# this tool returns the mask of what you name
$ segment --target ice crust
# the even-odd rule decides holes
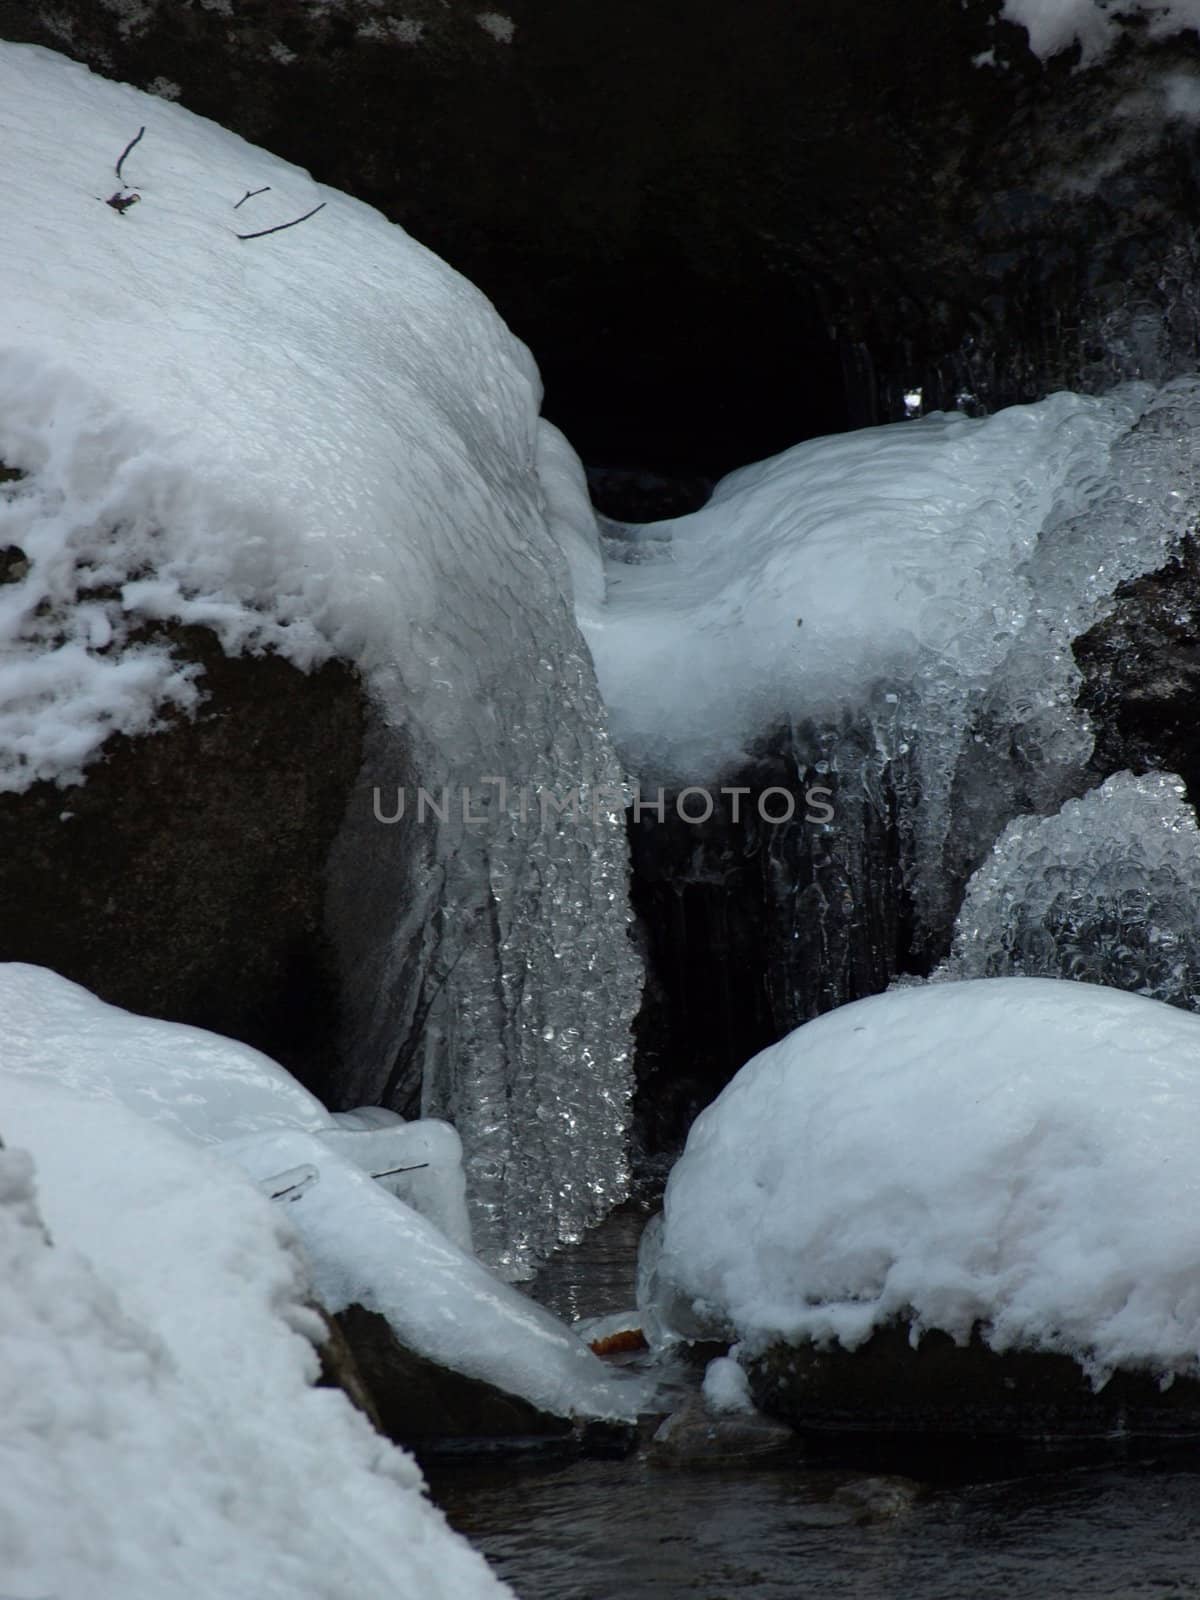
[[[320,1179],[286,1208],[303,1243],[320,1299],[333,1312],[357,1303],[384,1316],[405,1346],[447,1367],[487,1381],[557,1415],[634,1420],[649,1396],[640,1380],[609,1369],[558,1319],[468,1255],[442,1231],[345,1160],[330,1161],[321,1136],[297,1131],[256,1136],[227,1146],[223,1152],[256,1179],[307,1165],[319,1165]]]
[[[1100,399],[1062,393],[979,420],[948,413],[808,442],[724,479],[707,506],[691,516],[629,530],[631,561],[610,561],[607,607],[584,619],[619,747],[643,779],[712,784],[781,730],[800,762],[831,778],[842,798],[894,815],[920,924],[935,933],[950,924],[943,859],[949,848],[977,861],[1025,798],[1051,810],[1076,786],[1092,746],[1090,726],[1072,707],[1079,679],[1069,643],[1101,614],[1121,580],[1157,566],[1196,516],[1200,385],[1190,377],[1164,385],[1129,384]],[[834,820],[828,848],[852,852],[861,843]]]
[[[367,778],[336,875],[346,900],[334,922],[346,987],[351,1082],[338,1086],[342,1105],[413,1094],[396,1063],[411,1063],[427,1114],[451,1116],[464,1139],[477,1241],[513,1271],[601,1214],[624,1190],[630,1035],[640,976],[628,939],[626,843],[619,801],[563,818],[479,800],[490,775],[530,789],[615,788],[619,780],[589,657],[572,616],[571,570],[595,585],[595,527],[569,446],[538,417],[541,383],[529,354],[477,290],[377,212],[176,105],[100,78],[49,51],[0,44],[0,143],[9,208],[0,263],[0,463],[23,474],[0,491],[0,788],[80,781],[112,733],[144,734],[201,704],[205,682],[169,642],[177,623],[211,626],[229,652],[277,651],[304,670],[335,654],[360,668],[379,712]],[[373,819],[370,785],[390,778],[452,794],[448,817],[401,836]],[[141,126],[146,133],[125,159],[122,180],[141,196],[123,215],[103,202],[116,190],[113,163]],[[308,221],[266,238],[238,239],[320,206]],[[369,957],[353,947],[366,902],[372,901]],[[463,821],[462,788],[482,821]]]
[[[89,1595],[98,1600],[209,1600],[215,1591],[263,1600],[331,1600],[422,1594],[438,1600],[475,1600],[509,1593],[428,1501],[413,1461],[377,1435],[339,1391],[313,1387],[323,1326],[306,1304],[307,1278],[282,1210],[260,1196],[236,1169],[110,1100],[85,1101],[46,1081],[4,1079],[0,1104],[0,1277],[0,1566],[6,1595]]]
[[[1200,1011],[1200,830],[1180,777],[1156,771],[1139,777],[1124,771],[1047,818],[1025,815],[1011,821],[970,881],[956,925],[952,952],[940,975],[955,978],[1007,976],[1062,977],[1111,986]]]
[[[667,1187],[661,1252],[652,1276],[660,1321],[671,1327],[680,1308],[700,1326],[738,1335],[752,1352],[775,1340],[834,1339],[852,1348],[894,1316],[965,1341],[977,1322],[993,1348],[1028,1347],[1070,1353],[1100,1382],[1117,1366],[1145,1366],[1163,1374],[1200,1371],[1200,1018],[1152,1000],[1090,985],[1028,977],[910,987],[848,1005],[808,1023],[752,1060],[696,1122]]]

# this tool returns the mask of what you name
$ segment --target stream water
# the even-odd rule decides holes
[[[564,1465],[473,1464],[431,1471],[431,1490],[450,1518],[523,1600],[736,1600],[740,1597],[853,1597],[858,1600],[970,1600],[989,1595],[1015,1600],[1200,1596],[1200,1473],[1155,1467],[1073,1471],[992,1482],[936,1486],[808,1465],[800,1455],[770,1464],[690,1467],[664,1465],[643,1449],[622,1461],[577,1461]],[[537,1298],[568,1318],[608,1313],[632,1304],[637,1239],[652,1206],[646,1200],[624,1206],[575,1248],[560,1250],[530,1287]]]

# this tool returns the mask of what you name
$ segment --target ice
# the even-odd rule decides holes
[[[676,1302],[713,1331],[740,1336],[751,1353],[774,1340],[833,1339],[853,1348],[893,1317],[909,1318],[917,1333],[940,1328],[962,1342],[977,1322],[992,1348],[1027,1347],[1070,1353],[1100,1382],[1117,1365],[1145,1365],[1162,1374],[1200,1371],[1200,1018],[1153,1000],[1092,985],[1030,978],[1001,978],[910,987],[848,1005],[806,1024],[750,1062],[696,1122],[667,1188],[656,1294],[667,1322]]]
[[[447,1124],[431,1119],[358,1129],[347,1127],[345,1117],[334,1119],[339,1126],[315,1134],[320,1143],[373,1177],[382,1189],[411,1206],[436,1225],[460,1250],[474,1253],[467,1203],[461,1141],[455,1130]]]
[[[115,1101],[195,1143],[216,1145],[277,1129],[308,1129],[339,1157],[371,1172],[413,1167],[381,1181],[446,1232],[460,1247],[470,1249],[470,1230],[465,1204],[460,1141],[452,1127],[433,1121],[408,1122],[373,1107],[335,1117],[274,1061],[252,1048],[203,1030],[135,1015],[102,1002],[85,989],[45,969],[21,963],[0,963],[0,1075],[60,1084],[81,1098]]]
[[[142,734],[203,702],[204,679],[171,649],[166,629],[179,622],[211,626],[230,652],[276,651],[304,670],[335,654],[361,669],[377,712],[364,787],[356,793],[333,876],[332,924],[345,991],[347,1081],[334,1085],[339,1105],[371,1100],[452,1117],[463,1137],[478,1242],[514,1270],[586,1225],[624,1193],[630,1021],[639,977],[627,935],[626,853],[621,805],[586,805],[566,818],[487,797],[489,777],[527,789],[603,791],[619,782],[589,657],[571,614],[571,569],[584,578],[594,526],[565,442],[537,417],[541,386],[532,360],[481,293],[378,213],[176,105],[100,78],[46,50],[0,44],[0,147],[9,202],[0,270],[0,463],[22,475],[0,485],[0,551],[11,551],[0,588],[0,790],[79,782],[112,733]],[[391,778],[454,797],[444,820],[396,832],[374,819],[370,788]],[[146,132],[125,159],[121,183],[141,198],[122,214],[111,207],[117,157],[142,126]],[[238,238],[320,207],[306,222],[265,238]]]
[[[1075,786],[1092,747],[1091,729],[1072,706],[1079,680],[1069,643],[1101,614],[1121,580],[1158,566],[1197,513],[1200,385],[1191,377],[1162,386],[1127,385],[1100,399],[1062,393],[979,420],[939,412],[908,422],[808,442],[723,480],[708,506],[690,516],[633,530],[633,549],[654,559],[609,564],[609,598],[602,612],[583,615],[619,746],[644,781],[713,783],[745,762],[755,746],[782,732],[794,759],[832,777],[839,806],[828,844],[843,855],[847,882],[864,877],[851,858],[862,842],[851,808],[864,803],[894,821],[921,932],[939,936],[953,916],[945,854],[975,864],[1003,825],[1021,808],[1051,809]]]
[[[305,1267],[326,1308],[337,1311],[356,1301],[386,1316],[403,1340],[429,1358],[490,1382],[564,1415],[635,1416],[643,1395],[638,1384],[610,1373],[564,1325],[493,1274],[471,1255],[457,1134],[443,1123],[386,1121],[373,1107],[335,1119],[279,1067],[256,1051],[198,1029],[132,1016],[41,968],[0,963],[0,1122],[24,1094],[70,1094],[62,1117],[69,1122],[103,1117],[103,1106],[129,1110],[190,1146],[205,1146],[281,1205],[304,1246]],[[32,1118],[21,1126],[41,1160],[40,1126]],[[191,1169],[181,1156],[181,1185]]]
[[[355,1303],[384,1316],[405,1346],[438,1363],[493,1384],[557,1415],[634,1420],[648,1397],[641,1381],[608,1368],[563,1323],[455,1245],[441,1230],[345,1160],[330,1157],[321,1135],[297,1132],[257,1135],[222,1148],[256,1180],[278,1171],[311,1165],[319,1167],[320,1181],[288,1205],[288,1219],[299,1233],[321,1302],[333,1312]]]
[[[508,1593],[425,1497],[412,1460],[378,1436],[339,1391],[314,1388],[321,1323],[306,1305],[307,1282],[281,1207],[263,1198],[233,1168],[112,1100],[81,1100],[50,1082],[5,1077],[0,1088],[0,1258],[0,1583],[13,1597],[88,1596],[104,1600],[209,1600],[215,1592],[264,1600],[335,1600],[417,1594],[439,1600],[474,1600]]]
[[[22,963],[0,963],[0,1071],[4,1076],[56,1081],[80,1097],[114,1100],[196,1143],[209,1143],[278,1127],[333,1128],[335,1122],[319,1101],[278,1064],[253,1048],[201,1029],[139,1016],[102,1002],[87,990],[44,968]]]
[[[1181,778],[1159,771],[1139,777],[1124,771],[1047,818],[1025,815],[1010,823],[968,885],[944,975],[959,978],[1017,975],[1072,978],[1123,989],[1200,1011],[1200,833]]]
[[[1044,60],[1079,43],[1082,65],[1090,64],[1104,55],[1120,35],[1119,19],[1137,16],[1144,24],[1151,38],[1163,38],[1185,30],[1200,28],[1200,0],[1003,0],[1002,17],[1026,29],[1032,51]]]

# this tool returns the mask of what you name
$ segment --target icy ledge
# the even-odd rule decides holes
[[[197,1029],[129,1015],[47,971],[17,963],[0,965],[0,1136],[18,1140],[61,1173],[84,1136],[78,1131],[122,1110],[162,1128],[164,1140],[179,1145],[180,1213],[191,1203],[203,1212],[208,1192],[190,1149],[206,1145],[221,1161],[220,1191],[236,1188],[288,1191],[277,1208],[279,1236],[298,1245],[312,1287],[330,1312],[356,1302],[385,1316],[403,1345],[437,1363],[489,1382],[557,1415],[632,1420],[646,1397],[639,1382],[609,1370],[562,1323],[497,1277],[463,1248],[461,1170],[444,1148],[450,1129],[426,1122],[352,1127],[353,1118],[334,1118],[279,1067],[257,1051]],[[66,1235],[91,1254],[106,1229],[102,1173],[123,1159],[119,1144],[85,1161],[74,1183],[89,1185],[97,1214],[85,1232]],[[430,1162],[423,1170],[378,1180],[372,1172]],[[57,1214],[48,1188],[51,1226]]]
[[[996,1351],[1020,1347],[1070,1354],[1099,1382],[1117,1367],[1144,1367],[1166,1375],[1200,1372],[1200,1019],[1157,1002],[1095,986],[1010,977],[909,988],[849,1005],[807,1024],[751,1061],[696,1123],[668,1185],[653,1311],[668,1327],[680,1321],[737,1331],[750,1354],[777,1340],[834,1340],[853,1349],[892,1318],[908,1318],[916,1334],[937,1328],[964,1342],[976,1324]]]

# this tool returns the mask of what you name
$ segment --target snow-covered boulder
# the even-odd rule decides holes
[[[1161,1003],[1085,984],[1011,978],[910,987],[842,1008],[804,1026],[748,1064],[696,1124],[668,1185],[661,1238],[645,1273],[654,1327],[739,1337],[756,1398],[798,1421],[833,1412],[862,1426],[884,1390],[894,1413],[921,1413],[905,1371],[932,1369],[942,1382],[939,1416],[978,1426],[993,1398],[997,1426],[1030,1426],[1047,1394],[1027,1365],[998,1370],[988,1357],[1046,1357],[1060,1376],[1049,1385],[1068,1427],[1109,1424],[1122,1406],[1200,1417],[1195,1380],[1200,1373],[1200,1019]],[[842,1352],[836,1403],[813,1370],[823,1352]],[[938,1365],[937,1350],[984,1356]]]
[[[381,1599],[409,1593],[465,1600],[508,1593],[429,1503],[413,1461],[380,1437],[337,1390],[314,1387],[323,1325],[307,1305],[308,1278],[285,1215],[225,1163],[111,1100],[83,1100],[59,1086],[30,1078],[0,1083],[0,1258],[0,1565],[6,1594],[89,1595],[99,1600],[195,1600],[220,1592],[272,1600],[339,1600],[348,1593]]]
[[[478,289],[376,211],[166,99],[107,81],[44,49],[0,43],[0,168],[13,201],[0,260],[0,464],[18,475],[0,482],[0,879],[0,956],[52,963],[126,1005],[247,1035],[304,1073],[333,1105],[375,1102],[452,1118],[463,1140],[478,1245],[514,1271],[597,1217],[626,1187],[630,1019],[639,973],[627,936],[626,851],[618,778],[590,660],[572,614],[573,579],[599,581],[595,526],[570,447],[539,418],[540,381],[531,356]],[[545,791],[577,802],[564,813],[541,804]]]

